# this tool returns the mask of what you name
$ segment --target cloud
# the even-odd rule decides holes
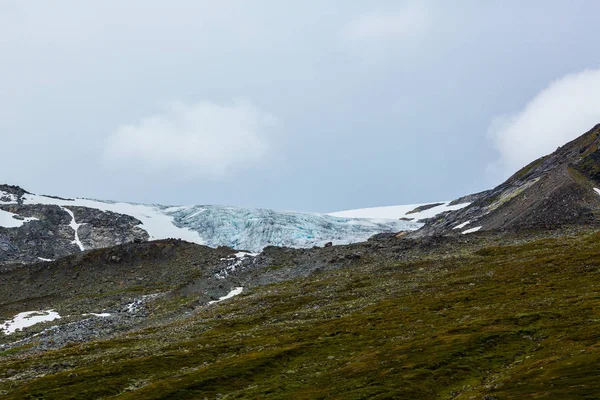
[[[372,12],[364,14],[349,23],[343,30],[343,34],[346,38],[354,41],[358,41],[390,39],[408,39],[420,36],[426,32],[430,26],[431,22],[431,16],[423,1],[412,1],[404,4],[401,9],[391,12]]]
[[[236,169],[257,163],[265,157],[272,148],[271,129],[276,122],[275,118],[245,102],[238,101],[229,106],[205,102],[189,105],[179,102],[173,104],[163,113],[143,118],[139,123],[120,126],[107,140],[104,155],[104,161],[115,168],[141,170],[149,172],[174,172],[189,178],[197,177],[218,178],[230,173]]]
[[[489,136],[499,154],[499,159],[488,166],[487,171],[489,179],[503,179],[537,158],[552,152],[558,147],[586,132],[600,121],[600,69],[594,69],[568,75],[552,83],[531,100],[522,111],[517,114],[495,118],[489,129]]]

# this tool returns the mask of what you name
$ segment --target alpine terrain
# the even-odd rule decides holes
[[[215,206],[157,206],[35,195],[17,186],[0,186],[0,397],[7,399],[366,399],[599,399],[600,391],[600,130],[600,125],[522,169],[496,188],[446,202],[342,211],[327,215]]]

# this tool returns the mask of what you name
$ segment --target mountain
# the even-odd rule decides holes
[[[599,132],[598,127],[528,166],[496,188],[448,202],[344,211],[327,216],[209,206],[167,207],[38,196],[13,186],[2,186],[0,213],[3,253],[33,257],[39,249],[68,254],[54,261],[0,266],[0,397],[8,399],[86,399],[109,398],[142,399],[176,398],[305,399],[323,398],[440,399],[600,398],[600,307],[600,227],[597,222],[600,175]],[[303,248],[267,246],[258,254],[215,245],[225,241],[265,246],[266,238],[293,237],[297,246],[307,246],[307,228],[326,234],[328,227],[353,236],[356,226],[372,228],[378,222],[393,230],[353,244]],[[412,231],[397,235],[390,223],[413,227]],[[396,218],[365,220],[349,217]]]
[[[267,248],[259,255],[238,254],[227,248],[217,249],[177,240],[132,243],[80,253],[52,262],[0,272],[0,397],[7,399],[77,399],[122,398],[126,399],[197,398],[287,399],[341,398],[420,399],[457,398],[496,399],[539,398],[591,399],[600,396],[599,344],[600,238],[597,232],[534,240],[518,234],[496,232],[496,236],[432,236],[414,240],[383,234],[363,243],[312,249]]]
[[[538,230],[549,230],[570,227],[597,227],[600,223],[600,123],[583,135],[559,148],[553,153],[538,159],[521,169],[502,184],[493,189],[470,196],[470,204],[466,207],[430,219],[425,226],[408,236],[415,238],[431,235],[446,235],[465,234],[481,231],[493,231],[512,232]]]
[[[126,243],[173,238],[213,247],[226,246],[241,250],[259,252],[266,246],[308,247],[321,246],[327,243],[342,244],[364,241],[378,233],[416,230],[423,225],[419,220],[456,207],[441,205],[431,208],[426,205],[405,206],[406,212],[398,214],[386,212],[373,218],[360,218],[362,213],[346,212],[332,215],[204,205],[198,206],[175,206],[148,205],[84,199],[71,199],[52,196],[35,195],[17,186],[0,185],[0,262],[33,262],[53,260],[86,250],[109,247]],[[429,208],[423,211],[417,207]],[[416,212],[404,215],[411,210]]]

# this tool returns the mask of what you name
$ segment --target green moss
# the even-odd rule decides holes
[[[578,164],[573,166],[576,170],[583,174],[587,178],[596,182],[600,182],[600,150],[595,150],[590,152],[584,156]]]
[[[127,399],[186,399],[205,398],[266,399],[368,399],[509,398],[553,398],[590,399],[600,397],[600,235],[595,233],[505,246],[491,246],[466,255],[401,263],[376,261],[312,275],[304,279],[259,287],[235,300],[203,309],[189,319],[131,332],[115,339],[70,346],[54,351],[0,363],[0,378],[9,369],[31,373],[22,381],[0,380],[0,389],[7,399],[91,399],[112,397]],[[34,374],[56,364],[68,365],[58,372]],[[168,307],[185,305],[173,298]]]
[[[517,180],[525,178],[526,176],[532,172],[538,167],[542,165],[542,163],[550,156],[544,156],[532,162],[515,173],[510,179],[511,180]]]
[[[32,347],[32,345],[27,344],[29,345],[25,345],[11,348],[11,349],[0,351],[0,357],[5,357],[14,355],[19,353]]]
[[[264,268],[264,271],[275,271],[280,270],[286,267],[282,265],[271,265]]]

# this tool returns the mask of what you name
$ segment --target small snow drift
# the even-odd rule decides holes
[[[469,221],[467,221],[455,226],[453,229],[461,229],[465,227],[467,225],[471,223],[470,219]]]
[[[32,221],[37,219],[35,218],[21,218],[16,214],[6,211],[0,209],[0,227],[13,228],[20,227],[26,223]]]
[[[477,227],[473,227],[475,228],[468,229],[462,232],[462,234],[467,234],[476,232],[483,228],[481,227],[483,226],[479,226]]]
[[[232,290],[226,295],[222,297],[221,297],[217,300],[211,301],[207,304],[213,304],[229,299],[242,293],[243,289],[243,287],[237,287]]]
[[[58,313],[51,309],[50,310],[40,311],[28,311],[17,314],[13,319],[6,321],[0,325],[0,331],[7,335],[13,334],[17,331],[34,325],[39,323],[52,321],[56,319],[60,319],[61,317]]]

